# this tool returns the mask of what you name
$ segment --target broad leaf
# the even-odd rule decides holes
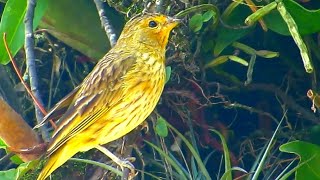
[[[283,2],[287,10],[291,15],[295,21],[298,27],[300,35],[305,35],[313,33],[318,32],[320,31],[320,23],[314,23],[319,21],[320,17],[320,9],[318,10],[309,10],[303,7],[299,4],[296,2],[292,0],[283,0]],[[288,28],[284,21],[277,10],[275,9],[263,18],[265,21],[267,25],[271,30],[283,35],[290,35]]]
[[[244,27],[247,25],[244,25],[244,21],[246,18],[250,13],[248,6],[240,5],[234,9],[224,20],[222,21],[230,27],[223,25],[218,26],[217,30],[217,34],[216,43],[214,50],[214,55],[217,56],[228,46],[232,43],[243,37],[247,34],[252,30],[254,26],[248,27]],[[229,5],[232,6],[234,2]]]
[[[5,7],[1,18],[0,27],[0,34],[1,38],[0,43],[0,64],[6,64],[9,62],[9,58],[5,49],[3,39],[3,33],[7,33],[7,42],[12,53],[14,55],[17,53],[24,43],[24,18],[26,11],[26,5],[27,0],[8,0]],[[48,0],[38,0],[36,6],[33,24],[34,28],[35,29],[39,23],[46,9]]]
[[[302,166],[297,169],[295,179],[299,180],[310,179],[320,179],[320,173],[319,169],[320,159],[320,147],[316,145],[307,142],[299,141],[294,141],[285,144],[281,146],[280,147],[279,149],[284,152],[293,153],[299,156],[300,160],[299,164]]]

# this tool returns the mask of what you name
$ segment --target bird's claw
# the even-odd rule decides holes
[[[147,121],[145,121],[141,124],[142,126],[142,128],[140,129],[145,130],[145,133],[148,133],[149,129],[149,125],[148,125]]]
[[[130,171],[130,175],[136,176],[135,175],[135,168],[133,164],[130,162],[134,162],[135,160],[135,158],[133,157],[129,157],[122,160],[120,159],[118,159],[118,161],[116,162],[120,167],[123,172],[125,168],[128,168]]]

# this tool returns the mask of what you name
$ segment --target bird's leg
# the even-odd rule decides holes
[[[111,152],[106,148],[100,145],[99,145],[95,147],[97,148],[95,149],[97,149],[103,153],[107,156],[118,165],[119,165],[123,172],[124,168],[126,168],[130,169],[132,175],[135,175],[135,172],[133,164],[129,161],[131,160],[135,160],[135,158],[127,158],[124,160],[122,160],[120,159]]]

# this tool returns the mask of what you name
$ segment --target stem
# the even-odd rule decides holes
[[[100,19],[102,27],[104,27],[104,29],[107,35],[110,42],[111,47],[112,47],[116,44],[117,40],[117,36],[113,27],[111,23],[107,17],[103,7],[103,1],[99,0],[94,0]]]
[[[34,12],[36,4],[36,0],[28,0],[27,2],[27,6],[25,18],[25,44],[26,60],[27,68],[30,78],[30,82],[31,90],[38,102],[39,106],[43,107],[43,105],[38,87],[38,79],[35,64],[34,48],[33,29],[33,24]],[[35,106],[35,111],[37,122],[39,123],[42,121],[43,117],[43,113],[37,105],[38,104],[34,102]],[[41,130],[42,138],[45,140],[49,139],[48,129],[44,126],[43,126],[39,129]]]

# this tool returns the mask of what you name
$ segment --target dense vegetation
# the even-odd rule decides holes
[[[112,26],[112,31],[118,36],[124,23],[136,14],[143,12],[159,12],[183,19],[183,23],[172,33],[167,52],[167,83],[160,101],[154,113],[148,119],[149,130],[139,128],[124,139],[108,144],[108,148],[124,157],[131,156],[136,157],[134,164],[139,173],[136,179],[274,179],[279,178],[320,179],[320,171],[318,167],[320,160],[319,136],[320,132],[318,108],[320,104],[318,90],[320,51],[319,33],[320,29],[320,2],[316,0],[238,1],[190,1],[186,0],[168,1],[116,1],[108,0],[104,4],[107,18]],[[39,93],[44,106],[49,109],[82,81],[96,63],[111,47],[108,37],[101,26],[97,10],[93,1],[80,0],[76,2],[68,0],[48,1],[38,0],[34,19],[35,37],[35,61]],[[25,57],[26,52],[22,47],[24,43],[24,19],[27,1],[10,0],[1,4],[1,15],[0,33],[6,32],[8,43],[24,79],[29,82],[31,74],[26,68],[28,62]],[[0,41],[0,93],[4,100],[16,110],[31,127],[37,125],[34,105],[12,67],[2,41]],[[76,158],[71,160],[53,175],[53,179],[88,179],[94,177],[103,177],[107,179],[116,176],[114,172],[106,172],[104,164],[111,164],[100,152],[94,150],[84,153],[79,153]],[[42,168],[36,161],[21,164],[16,157],[8,159],[12,154],[2,151],[0,163],[0,178],[12,179],[21,175],[23,179],[34,179]],[[37,129],[37,134],[44,134],[41,129]],[[10,131],[1,127],[0,131]],[[53,128],[46,128],[50,133]],[[31,173],[25,174],[28,169]],[[6,148],[5,143],[1,147]]]

